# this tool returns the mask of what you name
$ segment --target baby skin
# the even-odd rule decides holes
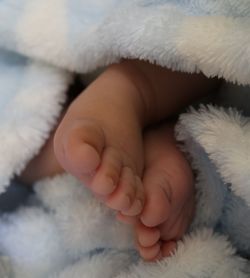
[[[139,216],[140,221],[136,225],[136,235],[138,243],[138,248],[143,258],[150,260],[163,256],[173,249],[175,240],[181,237],[189,224],[194,207],[192,174],[183,156],[177,148],[170,130],[165,130],[165,142],[162,141],[162,135],[158,134],[157,145],[151,137],[146,144],[154,146],[156,152],[162,152],[162,145],[167,150],[157,155],[150,151],[147,160],[148,165],[145,164],[142,133],[144,128],[174,114],[198,97],[211,91],[217,82],[206,78],[200,74],[189,74],[179,73],[142,61],[131,60],[112,65],[102,74],[72,103],[56,131],[54,142],[54,148],[57,159],[64,169],[78,178],[85,184],[111,208],[119,212],[120,219],[126,220],[131,217]],[[163,157],[162,161],[155,156]],[[150,160],[157,161],[157,163],[149,162]]]
[[[143,132],[145,128],[175,114],[181,109],[196,99],[212,91],[217,85],[218,81],[206,78],[201,74],[192,74],[178,73],[146,62],[134,60],[125,60],[118,64],[111,65],[82,93],[75,99],[66,112],[56,131],[54,138],[54,149],[56,157],[62,167],[83,182],[99,198],[109,207],[118,212],[118,218],[123,221],[134,224],[138,250],[145,260],[160,259],[174,250],[176,240],[180,239],[190,224],[194,209],[194,198],[193,179],[191,170],[183,155],[176,146],[173,134],[173,126],[169,124],[146,133],[143,140]]]

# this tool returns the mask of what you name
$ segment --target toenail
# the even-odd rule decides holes
[[[114,183],[113,179],[108,177],[107,177],[104,184],[103,183],[103,188],[102,192],[103,190],[102,194],[107,195],[111,194],[115,190],[116,186]]]
[[[137,213],[140,213],[142,211],[143,205],[142,201],[139,199],[138,198],[135,202],[135,208],[137,209]]]
[[[130,206],[126,209],[122,210],[122,214],[126,216],[135,216],[139,214],[142,210],[142,204],[140,200],[136,200],[132,206],[132,207]]]
[[[91,186],[93,191],[99,194],[104,195],[108,195],[112,193],[115,190],[116,186],[114,183],[113,179],[109,177],[108,177],[104,180],[106,181],[100,182],[94,181],[93,185]]]

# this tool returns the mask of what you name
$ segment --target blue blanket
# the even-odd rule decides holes
[[[66,98],[66,92],[76,73],[83,75],[125,58],[136,58],[146,60],[171,69],[190,73],[203,72],[206,76],[223,78],[224,82],[215,106],[205,105],[181,115],[176,128],[176,138],[184,142],[184,148],[197,175],[196,183],[197,195],[196,215],[189,233],[179,243],[175,253],[161,262],[148,264],[141,261],[134,250],[131,230],[116,222],[113,214],[94,199],[90,193],[71,176],[64,175],[38,182],[29,201],[13,212],[0,214],[0,277],[29,278],[47,277],[140,278],[154,277],[189,278],[233,278],[250,276],[249,261],[245,258],[250,256],[250,147],[249,103],[250,83],[250,0],[244,0],[92,0],[1,0],[0,6],[0,192],[4,193],[12,178],[19,174],[39,151],[56,123]]]

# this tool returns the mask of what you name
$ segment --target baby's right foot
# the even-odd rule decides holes
[[[111,66],[107,73],[105,72],[84,91],[70,106],[59,126],[56,132],[54,142],[54,147],[55,153],[59,162],[65,170],[78,178],[96,194],[102,198],[108,207],[122,212],[127,215],[134,216],[139,214],[142,210],[144,203],[144,196],[140,177],[143,169],[142,125],[141,121],[142,101],[135,86],[125,75],[118,70],[114,70]]]

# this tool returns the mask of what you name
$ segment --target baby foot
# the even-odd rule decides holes
[[[54,142],[54,149],[58,160],[64,169],[78,178],[98,196],[101,196],[107,206],[115,210],[122,211],[124,214],[133,216],[139,214],[143,207],[143,191],[140,177],[142,173],[143,166],[143,156],[142,131],[139,114],[140,106],[136,104],[143,102],[138,99],[138,93],[134,85],[124,78],[122,74],[114,73],[114,77],[112,80],[112,69],[109,73],[108,80],[105,72],[94,82],[79,96],[75,100],[70,106],[59,126],[56,132]]]
[[[156,260],[169,255],[176,249],[176,241],[180,239],[187,230],[191,222],[194,211],[194,183],[191,169],[181,151],[177,148],[173,133],[173,127],[169,125],[147,132],[145,138],[145,173],[143,179],[143,183],[146,199],[144,208],[140,217],[140,222],[135,225],[136,236],[138,245],[138,249],[142,257],[146,260]]]

